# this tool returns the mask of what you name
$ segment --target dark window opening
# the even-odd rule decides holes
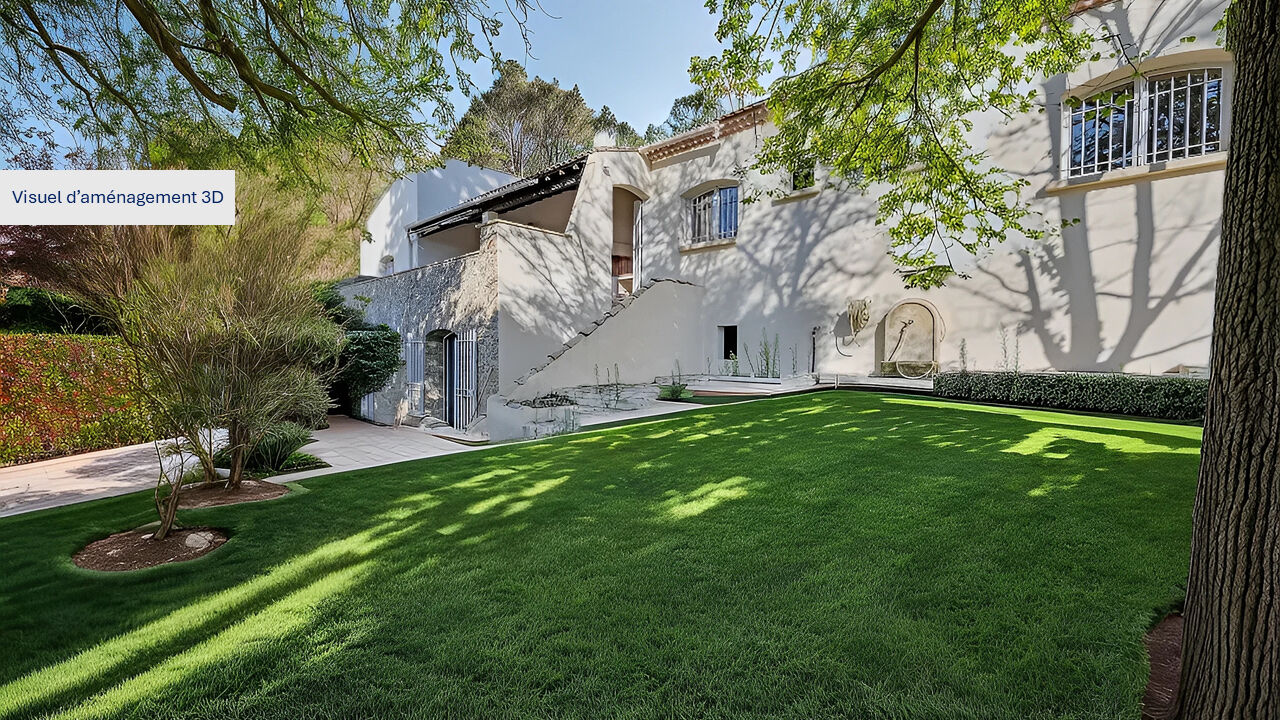
[[[816,177],[815,164],[812,162],[793,168],[791,174],[791,191],[798,191],[813,188],[816,184]]]
[[[732,355],[736,354],[737,342],[737,326],[720,326],[720,331],[722,351],[721,359],[726,360],[730,360]]]

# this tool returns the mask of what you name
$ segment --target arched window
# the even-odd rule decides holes
[[[1201,155],[1223,150],[1223,72],[1221,68],[1199,68],[1137,78],[1081,101],[1070,102],[1070,140],[1067,162],[1069,177],[1079,177],[1146,163],[1154,163]]]
[[[724,240],[736,237],[738,226],[739,196],[738,187],[735,185],[716,188],[687,199],[689,223],[691,234],[691,242],[695,244]]]

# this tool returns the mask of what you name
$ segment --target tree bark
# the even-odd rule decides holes
[[[1185,616],[1179,714],[1185,720],[1268,720],[1280,718],[1280,0],[1236,0],[1228,16],[1227,39],[1236,61],[1229,158],[1226,173],[1221,245],[1218,266],[1210,384],[1202,457],[1194,512],[1190,570]]]
[[[166,479],[163,474],[155,492],[155,501],[160,520],[159,526],[153,537],[156,541],[165,539],[175,523],[181,487],[181,480],[174,482],[170,480],[166,482]],[[161,497],[160,491],[163,484],[169,484],[169,494]]]
[[[231,449],[231,458],[228,479],[226,485],[228,489],[234,490],[239,488],[243,477],[244,461],[248,448],[247,433],[242,424],[233,420],[228,426],[228,439]]]

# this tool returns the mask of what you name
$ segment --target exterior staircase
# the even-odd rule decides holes
[[[535,375],[544,370],[567,352],[632,305],[647,291],[663,283],[667,283],[695,287],[695,284],[684,280],[655,278],[647,281],[632,293],[616,298],[611,308],[600,317],[571,337],[556,351],[548,355],[546,361],[513,382],[518,387],[524,385]]]

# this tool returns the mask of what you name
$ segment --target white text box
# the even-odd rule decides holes
[[[235,172],[227,170],[0,170],[0,224],[15,225],[233,225],[235,218]]]

